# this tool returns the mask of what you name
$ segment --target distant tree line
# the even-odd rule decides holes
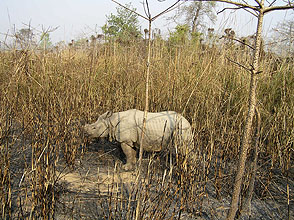
[[[219,43],[231,47],[238,46],[239,49],[245,49],[253,45],[252,40],[255,36],[237,37],[235,31],[231,28],[226,28],[221,36],[216,34],[214,28],[208,27],[207,21],[216,22],[216,17],[215,12],[216,2],[208,2],[194,1],[178,7],[173,16],[168,17],[168,21],[173,21],[177,26],[170,32],[167,39],[170,45],[176,45],[191,42],[196,42],[212,46]],[[139,22],[138,15],[122,7],[117,7],[116,12],[106,16],[106,22],[101,28],[103,34],[95,34],[87,38],[74,39],[69,42],[67,46],[74,48],[83,48],[92,47],[98,44],[110,41],[115,41],[122,44],[128,44],[131,42],[148,38],[148,29],[142,30]],[[272,33],[271,38],[266,40],[264,46],[266,50],[282,55],[292,56],[294,52],[294,20],[290,19],[279,23],[276,27],[272,29]],[[32,28],[27,28],[23,28],[15,32],[14,39],[12,47],[19,49],[45,49],[64,48],[66,45],[64,41],[53,44],[51,40],[49,30],[40,34],[35,34]],[[159,38],[162,39],[160,28],[155,28],[151,35],[153,39]],[[126,7],[136,11],[129,2]],[[1,47],[3,48],[5,44],[1,41]]]

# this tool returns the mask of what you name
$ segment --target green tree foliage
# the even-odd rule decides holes
[[[169,41],[171,45],[182,45],[188,43],[188,42],[194,44],[194,43],[197,44],[200,42],[202,35],[203,34],[199,32],[193,33],[191,33],[190,28],[188,24],[184,24],[182,25],[178,25],[175,27],[175,31],[171,32],[170,34]]]
[[[115,15],[111,13],[110,16],[107,16],[107,22],[102,28],[103,33],[108,37],[112,38],[113,39],[118,40],[121,42],[128,42],[134,39],[139,38],[143,35],[140,31],[140,29],[138,17],[135,13],[131,12],[131,11],[121,7],[117,7],[117,15]],[[131,9],[131,10],[135,11],[136,9],[131,6],[131,4],[127,4],[126,7]]]
[[[81,38],[77,40],[74,42],[75,49],[76,48],[82,48],[87,47],[89,42],[87,38]]]
[[[183,44],[187,42],[189,38],[189,26],[186,24],[182,25],[178,25],[175,27],[175,31],[171,32],[170,34],[169,41],[172,45],[177,44]]]
[[[216,18],[216,16],[214,12],[214,8],[216,7],[216,2],[211,2],[193,1],[178,8],[177,12],[176,13],[171,19],[178,21],[182,19],[180,18],[184,18],[184,23],[188,25],[190,28],[191,33],[194,35],[198,33],[207,26],[206,19],[207,17],[210,21],[215,22]]]

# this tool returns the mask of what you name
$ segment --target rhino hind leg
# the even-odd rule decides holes
[[[125,170],[133,170],[136,163],[136,150],[133,149],[133,145],[129,143],[121,143],[121,147],[123,151],[126,156],[126,159],[127,163],[121,167]]]

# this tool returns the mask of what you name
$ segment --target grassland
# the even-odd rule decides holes
[[[103,44],[84,49],[67,48],[62,50],[49,51],[13,50],[0,52],[0,181],[1,219],[17,218],[46,219],[59,217],[63,199],[66,194],[66,188],[61,182],[60,173],[67,168],[72,172],[81,168],[77,162],[89,157],[89,147],[83,139],[81,127],[85,122],[94,122],[101,113],[108,110],[119,111],[135,108],[143,110],[145,98],[146,45],[142,42],[135,42],[129,45],[114,43]],[[249,54],[235,47],[210,47],[190,42],[183,44],[171,45],[161,39],[152,42],[150,97],[149,101],[150,111],[174,110],[181,113],[191,122],[195,135],[194,139],[197,159],[191,168],[182,167],[179,162],[171,173],[168,167],[151,164],[144,176],[143,186],[138,187],[130,184],[124,194],[123,183],[111,183],[106,194],[95,194],[96,219],[132,219],[135,215],[134,204],[139,193],[144,200],[141,210],[141,219],[178,219],[188,213],[195,217],[203,214],[205,200],[210,192],[219,202],[230,195],[237,164],[242,131],[247,111],[248,100],[249,72],[229,60],[250,66],[251,59]],[[287,217],[287,198],[292,199],[289,213],[293,213],[293,187],[294,89],[294,72],[292,61],[266,53],[262,58],[258,86],[258,108],[261,115],[261,126],[259,142],[259,154],[254,197],[261,200],[266,199],[283,204],[280,216]],[[65,212],[65,219],[94,219],[82,211],[80,200],[76,199]],[[242,190],[246,192],[252,171],[249,156],[248,169]],[[116,165],[112,162],[107,165],[113,170]],[[104,161],[103,157],[97,156],[96,161]],[[170,181],[165,181],[167,172],[170,176]]]

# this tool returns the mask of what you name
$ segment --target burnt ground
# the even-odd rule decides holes
[[[76,159],[74,168],[69,168],[64,160],[60,160],[56,170],[57,180],[55,188],[56,193],[56,210],[54,214],[55,219],[125,219],[134,217],[135,210],[137,202],[134,198],[136,194],[136,172],[127,172],[120,169],[121,165],[125,162],[125,158],[118,144],[106,142],[95,142],[88,145],[85,152],[79,151],[79,157]],[[175,181],[170,177],[166,188],[160,187],[165,168],[162,164],[162,159],[161,155],[155,155],[155,164],[158,162],[151,181],[149,183],[149,194],[141,201],[145,206],[143,219],[224,219],[229,208],[231,188],[226,187],[227,183],[223,180],[224,190],[219,197],[216,194],[216,190],[212,181],[208,180],[200,200],[195,198],[195,203],[201,202],[201,209],[194,210],[186,210],[181,207],[181,198],[176,196],[176,192]],[[290,189],[290,219],[294,219],[294,204],[293,200],[294,190],[294,173],[287,178],[278,169],[273,171],[273,175],[269,184],[266,179],[266,175],[263,175],[265,168],[263,167],[258,170],[256,184],[252,202],[252,207],[251,219],[288,219],[287,192],[287,182],[289,183]],[[12,211],[15,220],[21,217],[29,217],[29,208],[21,207],[21,211],[19,206],[20,202],[20,198],[25,199],[24,195],[19,186],[25,187],[25,182],[24,167],[28,167],[31,159],[31,150],[30,143],[16,143],[17,146],[25,146],[12,151],[11,161],[12,181]],[[146,177],[148,164],[150,155],[145,155],[143,162],[143,176]],[[249,215],[244,215],[240,219],[249,219]],[[30,194],[28,189],[27,195],[29,198]],[[25,213],[20,215],[20,211]],[[213,172],[210,177],[213,178]],[[153,207],[154,213],[151,212]]]
[[[76,219],[103,219],[110,216],[109,210],[123,212],[127,210],[127,203],[119,205],[126,206],[121,209],[109,205],[111,199],[115,200],[113,195],[119,191],[126,197],[132,193],[136,176],[134,172],[128,172],[120,170],[121,164],[125,162],[125,158],[119,146],[114,143],[91,143],[86,153],[78,161],[77,170],[65,172],[61,180],[66,185],[67,193],[63,194],[60,203],[58,214],[58,219],[66,219],[70,216]],[[267,189],[262,191],[263,195],[258,191],[258,187],[262,187],[265,181],[261,176],[262,169],[257,172],[256,189],[253,197],[252,204],[251,219],[288,219],[287,192],[287,180],[279,170],[274,171],[274,174],[270,184],[266,187]],[[181,212],[180,219],[225,219],[230,203],[230,193],[224,192],[221,198],[217,198],[214,186],[212,182],[208,181],[202,203],[202,211],[196,213],[185,211],[180,212],[179,201],[175,199],[169,207],[169,212],[164,219],[171,219],[173,215],[176,220]],[[288,178],[290,189],[291,200],[290,209],[290,219],[294,218],[293,196],[294,184],[293,179]],[[148,156],[144,155],[143,170],[147,171],[148,161]],[[248,215],[244,215],[240,219],[250,219]],[[123,220],[127,214],[123,213],[120,216]],[[135,210],[136,201],[131,204]],[[159,155],[158,159],[163,159]],[[155,189],[152,193],[157,193]],[[118,216],[114,212],[113,216]],[[162,168],[161,164],[158,169]]]

